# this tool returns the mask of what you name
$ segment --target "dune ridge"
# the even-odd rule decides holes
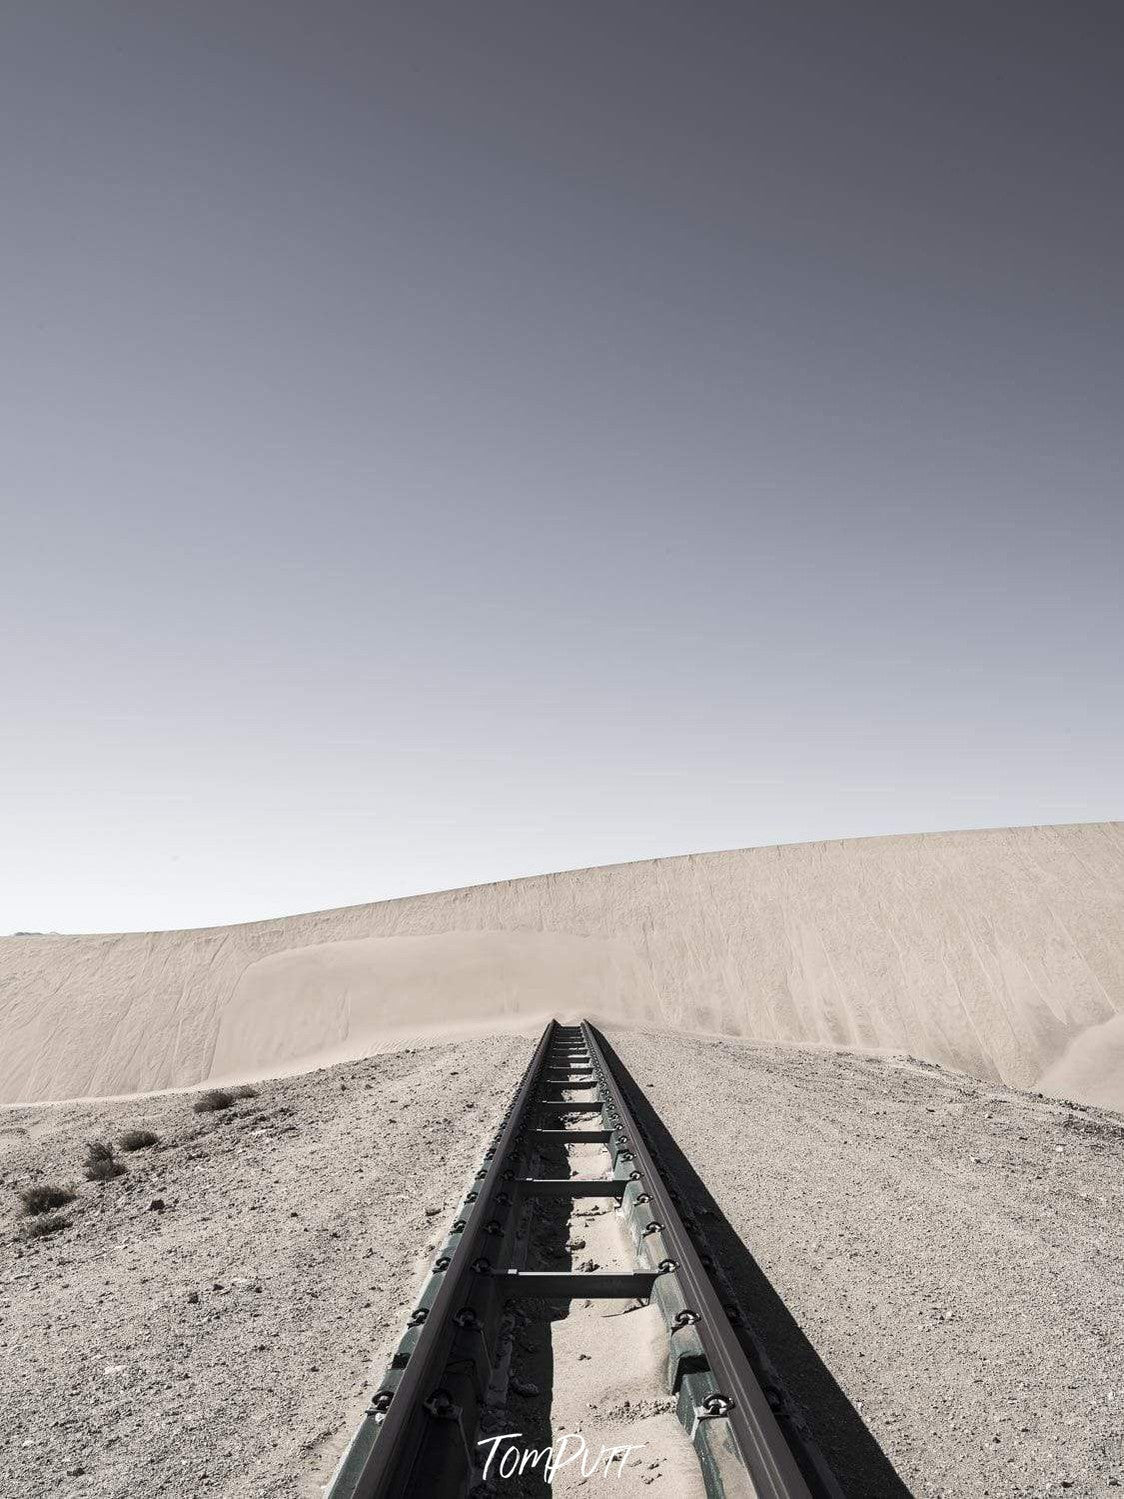
[[[549,1013],[585,1013],[601,1020],[723,1033],[764,1041],[901,1051],[986,1078],[1124,1109],[1118,1038],[1124,1007],[1124,823],[1104,823],[910,835],[708,853],[567,872],[220,928],[148,933],[0,938],[0,1103],[126,1094],[194,1084],[215,1077],[254,1076],[366,1053],[396,1033],[498,1022],[523,1025]]]

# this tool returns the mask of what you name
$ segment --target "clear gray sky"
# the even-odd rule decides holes
[[[2,391],[0,929],[100,930],[225,922],[593,863],[748,844],[1123,815],[1124,645],[1124,196],[1120,190],[1124,9],[1100,3],[663,3],[647,0],[397,3],[30,0],[7,9],[0,32]]]

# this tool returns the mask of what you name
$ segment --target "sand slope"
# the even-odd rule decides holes
[[[209,1077],[252,1076],[362,1053],[417,1028],[569,1013],[769,1040],[900,1051],[1024,1087],[1047,1083],[1061,1093],[1124,1108],[1117,1017],[1124,1013],[1124,823],[905,836],[706,854],[566,873],[225,928],[145,934],[0,939],[0,1102],[114,1094],[192,1084]]]

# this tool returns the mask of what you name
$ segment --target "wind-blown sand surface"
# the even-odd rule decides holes
[[[402,1032],[563,1013],[787,1042],[906,1052],[995,1080],[1124,1108],[1124,824],[1112,823],[879,838],[701,855],[572,872],[225,928],[141,935],[0,938],[0,1103],[123,1094],[228,1077],[257,1077],[369,1052]]]
[[[189,1095],[15,1109],[0,1115],[0,1195],[9,1204],[0,1226],[0,1496],[4,1499],[124,1499],[139,1494],[312,1499],[329,1473],[400,1330],[439,1234],[530,1057],[532,1038],[508,1035],[392,1053],[262,1085],[260,1096],[223,1115],[195,1116]],[[739,1271],[738,1292],[781,1367],[851,1495],[871,1499],[902,1492],[864,1464],[855,1426],[865,1422],[917,1499],[1040,1499],[1056,1493],[1091,1499],[1124,1482],[1124,1217],[1121,1198],[1124,1121],[901,1060],[615,1029],[610,1039],[660,1109],[724,1215],[787,1306],[787,1315],[757,1278]],[[71,1229],[30,1244],[20,1238],[12,1189],[40,1177],[75,1178],[83,1139],[138,1123],[159,1131],[164,1148],[128,1156],[129,1176],[102,1186],[83,1184]],[[619,1403],[604,1414],[627,1443],[633,1415]],[[706,1217],[707,1233],[723,1249],[720,1221]],[[678,1496],[657,1478],[650,1491]]]

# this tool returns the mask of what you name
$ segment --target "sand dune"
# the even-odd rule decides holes
[[[988,1078],[1124,1108],[1120,1026],[1124,1008],[1124,824],[1112,823],[877,838],[700,855],[578,871],[230,927],[179,932],[0,939],[0,1102],[119,1094],[194,1084],[208,1078],[263,1075],[361,1054],[418,1029],[533,1019],[552,1012],[786,1042],[906,1052]]]

